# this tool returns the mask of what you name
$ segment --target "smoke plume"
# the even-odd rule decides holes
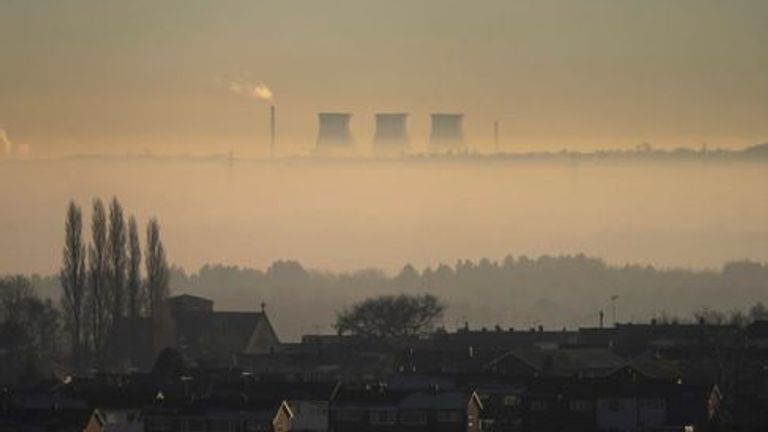
[[[25,159],[31,157],[32,151],[31,147],[27,144],[18,144],[14,145],[8,137],[6,130],[0,127],[0,158],[14,158]]]
[[[8,157],[12,155],[13,150],[13,146],[11,142],[6,133],[5,129],[0,128],[0,146],[3,150],[3,156]]]
[[[236,80],[229,83],[229,90],[234,93],[255,100],[270,102],[273,102],[274,98],[272,90],[265,84],[261,82],[252,82],[240,80]]]

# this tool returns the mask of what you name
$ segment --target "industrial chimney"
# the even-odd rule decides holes
[[[464,114],[446,113],[433,113],[431,116],[432,123],[430,137],[430,147],[434,150],[440,151],[449,150],[457,150],[464,149],[465,145],[463,127]]]
[[[408,115],[407,113],[379,113],[375,115],[376,127],[374,137],[374,150],[380,152],[401,151],[406,149],[409,144],[409,139],[406,126]]]
[[[350,148],[354,145],[350,129],[350,123],[352,114],[348,113],[318,113],[319,127],[317,141],[317,149],[334,148]]]

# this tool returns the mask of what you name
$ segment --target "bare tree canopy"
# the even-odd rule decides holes
[[[107,306],[111,320],[109,324],[109,334],[111,335],[110,348],[114,359],[123,358],[123,352],[129,349],[125,340],[121,339],[123,320],[126,310],[125,297],[125,286],[127,259],[126,242],[126,227],[121,204],[114,196],[109,205],[109,214],[107,272],[108,288],[110,301]]]
[[[129,318],[133,321],[137,320],[142,312],[142,303],[145,297],[142,292],[141,269],[141,250],[138,229],[136,221],[134,217],[130,215],[128,223],[128,263],[127,267],[128,313]]]
[[[8,276],[0,280],[0,321],[19,321],[24,304],[27,299],[34,296],[34,291],[32,286],[28,280],[22,276],[18,275]]]
[[[339,334],[347,333],[366,336],[393,339],[424,334],[433,329],[435,324],[443,315],[446,306],[438,298],[430,294],[418,295],[402,295],[387,295],[367,299],[337,314],[337,321],[335,327]]]
[[[68,207],[65,224],[65,243],[62,254],[62,267],[60,273],[60,280],[63,291],[62,303],[65,314],[66,325],[69,332],[74,366],[79,369],[81,363],[86,336],[86,319],[85,314],[88,301],[86,285],[87,271],[85,265],[86,250],[82,235],[82,211],[72,200]]]
[[[160,230],[158,220],[153,218],[149,222],[147,228],[147,238],[145,258],[147,295],[148,295],[149,316],[154,320],[158,320],[162,312],[161,310],[169,294],[169,269],[166,258],[164,247],[160,237]]]
[[[0,278],[0,344],[4,349],[6,355],[0,355],[0,382],[17,384],[26,380],[40,379],[44,371],[50,370],[58,357],[57,345],[59,340],[58,333],[59,312],[50,299],[44,300],[38,297],[30,281],[23,276],[14,275]]]
[[[108,267],[107,272],[112,303],[110,306],[112,319],[112,324],[115,328],[125,313],[125,296],[124,292],[125,284],[127,260],[126,241],[126,227],[122,207],[116,197],[111,200],[109,208],[108,254]]]
[[[170,272],[163,244],[160,238],[160,230],[158,221],[152,217],[147,226],[147,233],[145,259],[146,279],[146,287],[148,314],[153,323],[152,345],[156,352],[167,345],[166,341],[169,337],[170,327],[168,314],[166,308],[166,301],[169,295]]]
[[[101,199],[94,199],[91,223],[91,243],[88,249],[89,283],[90,287],[90,305],[93,349],[95,353],[102,355],[111,324],[110,309],[110,293],[107,286],[109,252],[107,232],[108,228],[106,211]]]

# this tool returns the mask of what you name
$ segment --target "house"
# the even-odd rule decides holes
[[[144,425],[140,410],[132,409],[95,409],[92,414],[83,432],[144,432]]]
[[[80,432],[86,423],[90,414],[87,401],[82,398],[67,392],[67,384],[57,380],[45,380],[34,384],[22,390],[13,391],[7,388],[0,389],[2,405],[2,411],[0,415],[0,431],[38,431],[50,430]]]
[[[166,303],[168,311],[168,320],[159,325],[151,319],[144,317],[134,320],[126,319],[118,328],[118,334],[114,339],[125,343],[126,357],[132,367],[144,370],[152,366],[157,354],[165,348],[172,347],[178,349],[184,356],[195,364],[210,365],[229,365],[233,363],[237,354],[246,353],[267,353],[274,350],[280,345],[280,341],[267,315],[263,303],[260,311],[216,311],[212,300],[187,294],[183,294],[168,298]]]
[[[520,427],[516,430],[540,432],[568,430],[596,430],[595,387],[593,380],[559,376],[546,376],[535,378],[527,383],[518,403],[519,407],[517,411]]]
[[[467,327],[451,333],[447,332],[437,333],[432,336],[430,342],[435,348],[452,349],[460,349],[465,351],[472,347],[477,350],[490,349],[507,351],[512,349],[537,347],[542,348],[553,348],[574,344],[577,338],[577,332],[563,330],[546,330],[542,327],[527,330],[503,329],[502,328],[473,330]]]
[[[246,370],[255,377],[270,381],[279,381],[277,380],[335,383],[339,381],[352,382],[376,382],[386,378],[392,372],[393,356],[385,345],[372,346],[368,343],[331,343],[327,344],[303,343],[288,343],[280,345],[268,353],[247,354],[243,353],[236,356],[237,366]]]
[[[596,376],[543,375],[528,381],[521,398],[522,427],[518,430],[533,431],[589,430],[622,432],[650,430],[681,430],[686,425],[694,424],[705,417],[704,402],[708,395],[708,387],[695,383],[689,384],[677,374],[664,373],[661,379],[628,364],[608,374]]]
[[[157,391],[153,398],[142,410],[146,432],[227,432],[231,431],[252,432],[260,431],[277,432],[289,431],[293,413],[285,400],[281,398],[279,393],[270,388],[258,388],[252,378],[236,370],[224,369],[206,370],[199,370],[181,377],[175,383],[167,383]]]
[[[566,348],[553,350],[537,349],[520,349],[512,350],[492,360],[485,365],[486,369],[496,374],[516,378],[524,379],[541,376],[588,377],[602,376],[624,365],[626,361],[616,355],[611,350],[600,348]]]
[[[169,298],[168,304],[173,326],[173,339],[176,347],[188,358],[206,363],[230,363],[236,354],[260,354],[272,352],[281,344],[269,320],[263,303],[260,312],[242,311],[214,311],[212,300],[185,294]]]
[[[610,348],[620,355],[625,356],[634,356],[649,350],[663,350],[676,349],[686,352],[699,348],[707,349],[713,346],[726,346],[736,343],[739,339],[739,328],[733,325],[717,325],[702,323],[693,324],[661,323],[652,320],[650,324],[620,323],[611,328],[582,328],[578,330],[577,344],[583,346]]]
[[[438,388],[416,391],[400,391],[388,389],[385,385],[377,386],[368,386],[363,389],[342,388],[332,402],[329,423],[330,430],[338,432],[418,431],[475,432],[480,430],[480,414],[483,407],[476,393],[456,390],[442,391]]]
[[[477,393],[483,405],[481,417],[481,430],[488,432],[502,431],[509,432],[522,431],[522,405],[526,391],[526,387],[520,384],[506,383],[496,378],[492,378],[485,382],[477,383]]]
[[[262,383],[256,383],[255,387],[261,391],[279,395],[286,401],[293,414],[289,423],[290,431],[311,432],[328,432],[330,403],[334,398],[341,385],[337,383],[330,384],[322,383]]]
[[[764,349],[768,348],[768,320],[757,320],[747,326],[744,332],[749,346],[760,349]]]
[[[205,399],[182,404],[162,404],[144,409],[145,432],[227,432],[231,431],[254,432],[264,431],[269,432],[286,432],[290,430],[290,421],[293,415],[285,401],[275,404],[255,401],[251,402],[245,399],[237,401],[233,400],[228,401]]]

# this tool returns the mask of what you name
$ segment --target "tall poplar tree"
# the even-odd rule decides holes
[[[99,198],[93,201],[93,207],[91,223],[91,242],[88,248],[88,278],[90,303],[89,310],[91,317],[91,336],[95,359],[103,359],[105,354],[105,346],[111,322],[110,317],[110,297],[107,274],[109,253],[107,234],[107,216],[103,203]]]
[[[148,301],[148,314],[153,323],[154,332],[153,339],[154,348],[158,350],[163,348],[163,338],[167,329],[166,302],[169,295],[169,270],[163,244],[160,239],[159,222],[153,217],[149,222],[147,228],[146,250],[145,255],[146,279],[146,286]]]
[[[82,366],[85,346],[85,339],[87,339],[86,319],[87,293],[85,260],[86,250],[82,237],[82,212],[80,208],[74,201],[70,201],[65,218],[65,240],[62,255],[62,265],[59,276],[63,291],[62,304],[65,315],[66,327],[69,333],[72,360],[75,370],[79,370]]]
[[[126,240],[126,227],[122,207],[115,196],[110,203],[109,212],[109,221],[108,242],[107,273],[109,296],[110,302],[107,306],[111,320],[109,333],[113,336],[112,343],[113,355],[115,359],[120,359],[124,356],[126,343],[122,339],[124,332],[122,328],[125,311],[125,286],[127,261]]]

